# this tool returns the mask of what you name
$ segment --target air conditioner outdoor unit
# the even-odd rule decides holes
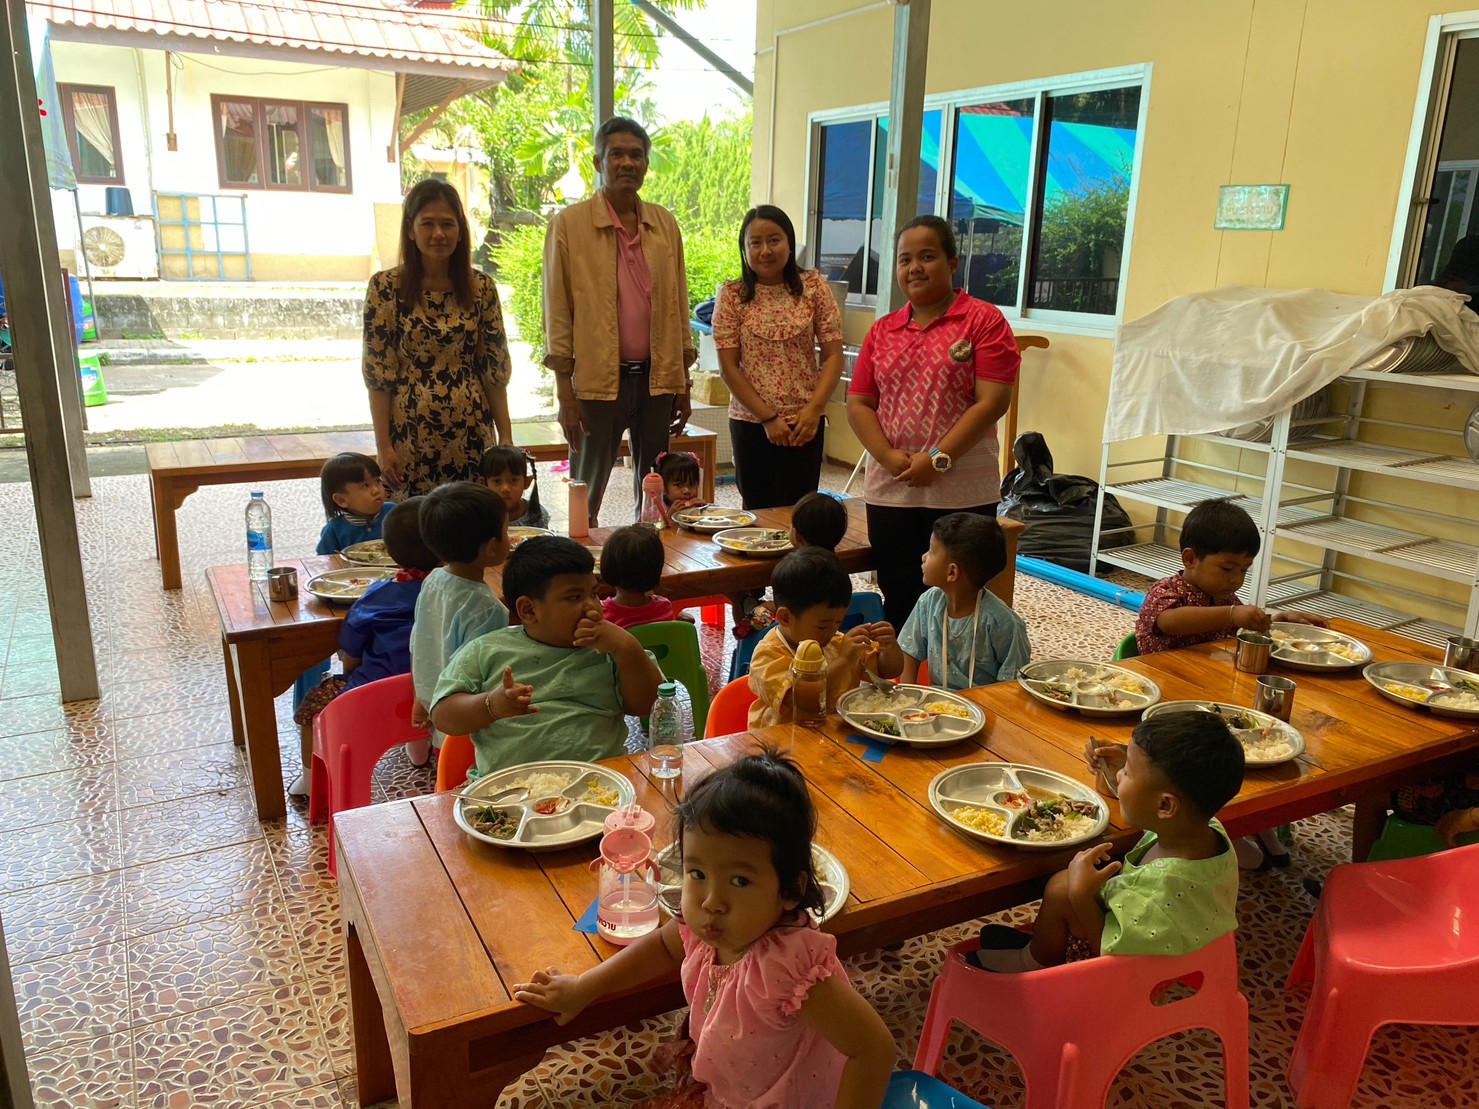
[[[107,278],[159,278],[159,267],[154,220],[150,217],[135,217],[84,215],[82,219],[82,248],[93,276]]]

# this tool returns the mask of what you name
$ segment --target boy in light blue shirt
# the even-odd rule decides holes
[[[465,481],[440,485],[423,499],[420,512],[421,535],[444,564],[426,578],[417,602],[411,639],[412,673],[420,716],[429,722],[428,711],[439,678],[454,654],[466,643],[509,625],[508,611],[485,581],[485,570],[504,563],[509,551],[505,505],[497,493],[481,484]],[[432,742],[440,749],[443,733],[433,729]]]
[[[591,552],[569,538],[553,536],[526,539],[511,556],[504,574],[504,591],[522,624],[487,634],[461,647],[436,684],[431,706],[432,723],[447,734],[469,734],[476,751],[476,776],[535,760],[595,761],[623,755],[627,736],[626,715],[647,716],[656,698],[662,672],[632,634],[603,618]]]
[[[1031,648],[1024,620],[985,587],[1007,565],[1005,536],[995,518],[960,511],[940,518],[933,527],[929,549],[922,561],[923,582],[928,588],[916,604],[898,637],[905,659],[903,682],[915,683],[921,662],[928,661],[929,681],[934,687],[957,690],[1016,679],[1017,671],[1031,660]]]

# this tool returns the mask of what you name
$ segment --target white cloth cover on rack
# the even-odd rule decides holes
[[[1105,424],[1106,443],[1145,435],[1206,434],[1275,415],[1350,371],[1380,359],[1395,343],[1428,333],[1470,371],[1479,374],[1479,317],[1465,308],[1466,296],[1433,286],[1397,290],[1376,298],[1339,294],[1322,289],[1276,290],[1236,285],[1174,298],[1142,318],[1122,325],[1117,337]]]

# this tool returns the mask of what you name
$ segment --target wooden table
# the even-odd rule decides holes
[[[443,794],[341,813],[335,820],[359,1096],[364,1104],[398,1095],[402,1107],[485,1105],[555,1044],[682,1005],[676,979],[660,981],[598,1003],[562,1029],[545,1013],[511,1001],[510,988],[547,964],[578,972],[613,954],[615,947],[571,928],[594,898],[593,845],[536,855],[471,841],[453,823],[451,799]],[[1080,751],[1090,734],[1126,742],[1133,725],[1099,717],[1094,722],[1040,705],[1013,683],[968,692],[988,713],[982,734],[952,747],[923,750],[895,747],[875,763],[836,720],[822,729],[777,728],[688,745],[684,757],[686,781],[739,755],[761,737],[789,748],[807,774],[820,816],[819,840],[839,857],[852,878],[846,909],[827,925],[845,956],[1030,900],[1074,852],[1003,848],[954,834],[927,804],[928,783],[943,769],[966,762],[1006,760],[1041,765],[1092,784]],[[1301,675],[1293,721],[1308,740],[1307,756],[1285,766],[1249,771],[1243,791],[1222,813],[1230,832],[1241,834],[1318,812],[1471,756],[1479,744],[1479,730],[1465,722],[1426,716],[1382,699],[1358,677]],[[1253,680],[1232,670],[1230,653],[1219,645],[1127,661],[1162,685],[1166,698],[1213,697],[1248,703]],[[675,785],[651,780],[639,756],[612,762],[635,783],[639,802],[659,815],[659,844],[669,835],[664,817]],[[1397,638],[1359,628],[1382,661],[1417,657]],[[1135,840],[1112,801],[1109,839],[1124,848]]]
[[[375,456],[374,436],[371,431],[356,431],[194,440],[150,444],[146,449],[156,543],[164,589],[177,589],[181,587],[180,562],[175,513],[200,486],[318,477],[325,461],[346,450]],[[540,463],[567,459],[569,450],[557,422],[513,423],[514,441]],[[687,425],[681,435],[671,437],[672,448],[691,451],[698,457],[704,482],[704,497],[713,500],[718,434],[696,425]],[[631,453],[624,438],[618,450],[623,457]]]

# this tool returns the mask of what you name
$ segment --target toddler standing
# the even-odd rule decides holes
[[[985,587],[1006,566],[1006,537],[994,517],[962,512],[947,515],[934,523],[929,547],[922,560],[922,578],[927,589],[915,604],[899,636],[904,655],[903,681],[914,683],[921,663],[928,660],[930,684],[952,691],[1014,679],[1019,668],[1030,662],[1031,648],[1024,620]]]
[[[592,1002],[678,970],[689,1006],[689,1033],[694,1044],[691,1085],[658,1103],[668,1109],[708,1106],[825,1109],[876,1109],[882,1103],[896,1050],[886,1024],[853,987],[836,955],[836,938],[817,929],[805,910],[822,910],[824,899],[811,856],[817,818],[804,778],[795,763],[767,749],[719,769],[695,785],[676,810],[676,837],[682,860],[682,914],[578,977],[550,968],[513,988],[516,999],[553,1011],[563,1025]]]
[[[427,545],[444,563],[428,575],[417,598],[411,644],[411,663],[421,725],[429,722],[428,708],[438,680],[450,659],[466,642],[509,625],[508,611],[484,580],[485,570],[503,564],[509,553],[504,501],[489,487],[466,481],[441,485],[425,497],[420,511],[421,531]],[[433,730],[433,742],[440,748],[441,734]]]
[[[541,505],[533,461],[521,448],[505,444],[491,447],[484,451],[480,461],[480,471],[484,484],[498,495],[504,503],[508,527],[548,528],[549,512]]]
[[[1145,832],[1122,862],[1109,861],[1110,844],[1100,844],[1079,852],[1068,866],[1050,879],[1031,936],[1001,925],[988,925],[981,933],[981,949],[970,957],[981,968],[1001,972],[1028,971],[1064,962],[1072,939],[1085,943],[1097,954],[1182,955],[1198,949],[1236,929],[1238,867],[1233,847],[1215,814],[1240,791],[1244,770],[1243,748],[1220,717],[1206,712],[1178,712],[1151,717],[1136,725],[1130,747],[1090,745],[1089,766],[1115,778],[1123,821]]]

